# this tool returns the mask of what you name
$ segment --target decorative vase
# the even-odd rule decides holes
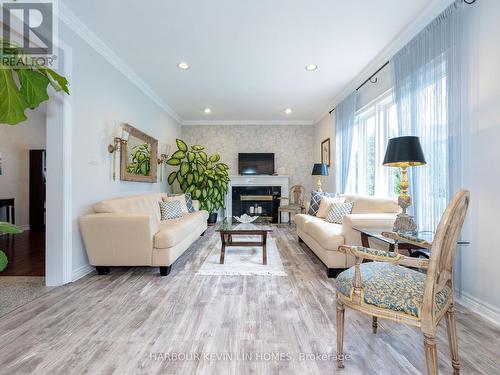
[[[217,222],[217,218],[218,214],[217,212],[213,212],[209,214],[209,219],[208,217],[207,223],[209,226],[213,226]]]

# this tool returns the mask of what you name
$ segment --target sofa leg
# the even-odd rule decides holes
[[[304,241],[299,237],[298,236],[298,241],[299,243],[303,243]]]
[[[328,278],[335,278],[339,275],[338,274],[345,270],[342,268],[328,268],[327,270],[327,274]]]
[[[98,274],[99,275],[105,275],[109,273],[109,267],[105,266],[97,266],[95,267]]]
[[[166,276],[169,275],[169,274],[171,270],[171,266],[161,266],[159,267],[160,271],[160,275],[162,276]]]

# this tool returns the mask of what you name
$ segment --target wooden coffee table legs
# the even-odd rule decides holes
[[[234,246],[233,247],[239,246],[246,247],[261,246],[263,255],[263,265],[267,265],[267,233],[265,230],[264,232],[257,234],[261,236],[261,242],[233,242],[232,236],[235,234],[229,234],[222,232],[220,233],[222,246],[221,247],[220,264],[224,264],[225,253],[226,247]],[[241,234],[244,235],[249,235],[247,234]]]

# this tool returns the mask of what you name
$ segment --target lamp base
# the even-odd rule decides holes
[[[417,226],[413,218],[413,216],[409,215],[406,213],[400,213],[399,215],[398,213],[396,220],[394,224],[393,231],[398,233],[412,235],[416,235],[416,232]]]

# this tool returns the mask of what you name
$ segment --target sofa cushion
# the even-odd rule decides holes
[[[192,232],[193,229],[206,223],[208,216],[208,212],[204,210],[186,214],[181,218],[163,221],[159,222],[159,230],[154,237],[154,248],[168,248],[174,246],[179,243]]]
[[[341,233],[342,226],[338,224],[329,223],[320,218],[309,216],[309,219],[305,221],[302,228],[306,233],[317,241],[324,248],[328,250],[332,250],[336,251],[338,248],[338,246],[344,244],[344,238]]]
[[[362,263],[360,269],[361,273],[364,303],[384,309],[411,316],[420,320],[423,301],[423,297],[425,288],[426,274],[402,266],[381,262]],[[336,283],[337,291],[347,297],[352,298],[354,273],[354,266],[341,273],[337,278]],[[444,308],[451,295],[451,289],[446,287],[436,294],[435,302],[438,311]]]
[[[326,196],[323,196],[321,199],[319,208],[315,216],[321,218],[325,218],[328,214],[330,211],[332,204],[339,203],[344,203],[346,198],[342,197],[334,197],[334,198]]]
[[[95,213],[139,213],[153,215],[157,221],[160,221],[160,212],[158,203],[165,197],[168,196],[164,193],[154,193],[150,194],[128,196],[100,201],[93,206]]]
[[[373,213],[371,214],[380,213],[400,213],[400,208],[398,204],[397,199],[386,198],[382,198],[363,196],[355,196],[353,208],[352,213],[354,214]]]
[[[335,203],[330,206],[330,210],[324,220],[329,223],[342,224],[344,217],[352,212],[353,203],[352,202],[348,202],[346,203]]]
[[[160,211],[161,215],[161,221],[179,218],[180,218],[186,213],[182,211],[181,203],[179,200],[172,200],[174,201],[163,202],[159,202]]]
[[[185,214],[190,212],[187,204],[187,200],[185,195],[183,194],[179,194],[173,195],[169,194],[168,196],[163,198],[163,202],[170,202],[179,201],[182,213],[183,214]]]
[[[295,223],[298,228],[305,229],[305,223],[315,217],[307,214],[298,214],[293,217],[294,224]]]
[[[338,194],[337,193],[333,193],[323,192],[313,191],[311,194],[311,200],[310,202],[308,214],[311,215],[316,215],[317,212],[320,206],[321,199],[325,196],[327,197],[331,197],[333,198],[338,196]]]

